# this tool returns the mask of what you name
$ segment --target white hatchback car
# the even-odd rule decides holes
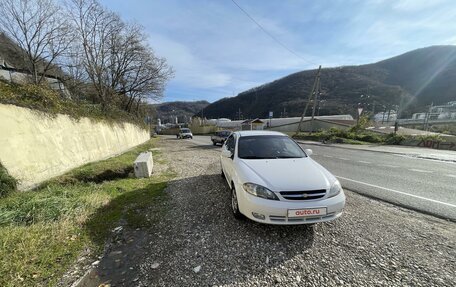
[[[294,141],[284,134],[278,132],[262,131],[239,131],[232,134],[225,142],[222,149],[221,158],[222,173],[231,189],[231,202],[233,214],[237,218],[247,217],[258,222],[272,224],[309,224],[333,220],[341,216],[345,205],[345,196],[339,181],[326,169],[309,157],[313,153],[308,148],[304,150]]]

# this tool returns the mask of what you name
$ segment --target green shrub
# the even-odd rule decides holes
[[[396,134],[392,133],[385,135],[384,140],[385,144],[392,145],[399,145],[402,141],[406,140],[406,137],[403,135]]]
[[[362,134],[357,134],[355,138],[352,138],[352,139],[366,142],[375,143],[382,143],[383,141],[382,137],[380,135],[372,133],[366,133]]]
[[[3,197],[16,190],[17,186],[17,181],[11,176],[9,174],[0,162],[0,197]]]
[[[425,141],[441,142],[445,142],[445,139],[443,138],[439,135],[421,135],[416,138],[420,141]]]
[[[127,122],[135,124],[142,127],[145,127],[142,117],[125,111],[115,106],[108,106],[102,109],[101,105],[91,103],[84,101],[75,101],[71,99],[67,99],[63,97],[57,92],[44,85],[26,84],[17,84],[8,82],[0,79],[0,103],[5,104],[9,104],[32,109],[43,112],[52,116],[58,114],[65,114],[76,120],[85,117],[96,120],[102,120],[110,122],[116,122],[120,123]]]

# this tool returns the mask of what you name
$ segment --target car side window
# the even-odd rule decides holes
[[[232,135],[227,139],[226,143],[226,147],[230,152],[234,153],[235,149],[235,140],[233,135]]]

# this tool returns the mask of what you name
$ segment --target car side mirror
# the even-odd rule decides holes
[[[312,149],[306,149],[304,150],[307,155],[307,156],[311,156],[313,153]]]
[[[233,157],[232,156],[232,155],[231,151],[230,151],[226,149],[222,149],[221,155],[224,157],[229,158]]]

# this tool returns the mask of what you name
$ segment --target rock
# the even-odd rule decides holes
[[[99,260],[95,261],[90,265],[94,266],[96,266],[101,262]]]
[[[158,268],[160,264],[156,262],[157,263],[153,263],[151,266],[152,269],[154,269]]]
[[[123,227],[121,226],[117,226],[119,227],[114,228],[112,231],[116,233],[120,233],[118,232],[122,231]]]
[[[193,271],[196,273],[199,273],[201,269],[201,266],[200,265],[194,268],[193,267]]]

